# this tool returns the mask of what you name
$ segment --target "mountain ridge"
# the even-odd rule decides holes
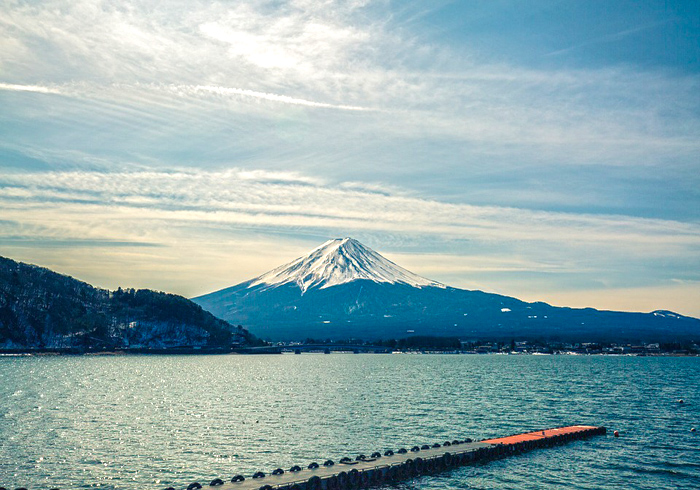
[[[535,338],[583,341],[628,339],[633,340],[656,340],[700,337],[700,320],[661,310],[649,313],[608,311],[584,308],[555,307],[542,302],[528,303],[519,299],[498,294],[454,288],[413,274],[356,241],[349,238],[330,240],[306,255],[256,278],[192,299],[217,317],[244,324],[260,337],[277,340],[302,340],[308,337],[336,339],[358,338],[367,340],[415,335],[459,336],[465,338]],[[335,269],[313,268],[319,251],[338,246],[341,242],[350,243],[365,254],[380,258],[364,266],[389,263],[400,272],[399,277],[418,277],[418,281],[398,281],[382,275],[383,271],[363,270],[363,274],[347,273]],[[332,265],[338,267],[353,261],[342,255],[342,260],[335,260]],[[311,274],[315,269],[329,274]]]
[[[234,344],[248,344],[258,341],[244,329],[217,318],[182,296],[144,289],[119,289],[111,291],[94,287],[87,283],[45,268],[0,257],[0,350],[15,350],[156,349],[167,350],[173,348],[229,348]]]

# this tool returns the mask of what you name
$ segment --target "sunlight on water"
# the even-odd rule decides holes
[[[700,488],[700,439],[689,428],[700,427],[700,393],[692,380],[700,379],[700,358],[670,358],[540,356],[368,355],[234,356],[14,357],[0,357],[0,485],[8,487],[49,488],[99,487],[108,489],[184,487],[189,483],[272,469],[390,448],[469,437],[477,439],[548,427],[576,424],[604,425],[622,432],[622,438],[601,437],[414,480],[398,485],[403,489],[492,488],[634,488]]]

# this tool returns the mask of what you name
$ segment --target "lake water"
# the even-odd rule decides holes
[[[700,488],[700,433],[689,430],[700,427],[700,358],[665,358],[552,356],[319,354],[315,355],[231,356],[0,357],[0,486],[38,488],[162,489],[171,485],[179,489],[196,480],[206,485],[212,478],[266,471],[388,449],[469,437],[478,439],[549,427],[578,424],[606,425],[609,435],[416,479],[386,488],[417,489],[540,489],[544,488],[619,489]],[[621,438],[612,437],[612,430],[620,430]]]

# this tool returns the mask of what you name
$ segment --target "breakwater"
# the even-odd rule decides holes
[[[344,458],[337,462],[330,460],[321,463],[313,462],[303,467],[297,465],[287,470],[278,468],[267,474],[261,471],[250,476],[236,475],[228,481],[217,478],[204,485],[222,490],[340,490],[366,488],[448,470],[462,465],[506,457],[539,448],[543,448],[606,433],[606,427],[572,426],[541,430],[481,441],[457,440],[374,453],[367,455],[361,454],[353,458]],[[197,490],[203,487],[202,483],[194,482],[186,490]],[[176,490],[171,487],[165,490]]]

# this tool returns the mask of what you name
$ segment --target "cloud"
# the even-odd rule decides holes
[[[692,247],[700,246],[700,228],[691,223],[620,216],[592,215],[537,211],[502,207],[444,203],[410,196],[390,188],[377,192],[378,188],[365,189],[352,185],[327,183],[320,179],[289,172],[251,172],[241,168],[223,171],[197,171],[187,170],[116,172],[74,171],[39,173],[14,173],[1,176],[2,191],[0,197],[7,215],[20,222],[30,214],[44,216],[47,225],[62,216],[67,226],[79,227],[70,238],[95,234],[93,220],[146,223],[152,221],[190,226],[207,223],[211,226],[235,226],[285,228],[289,227],[322,230],[340,229],[438,235],[456,239],[548,242],[564,244],[572,248],[588,246],[622,250],[629,254],[651,257],[666,255],[671,248],[677,253],[692,253]],[[100,225],[101,231],[111,237],[110,226]],[[114,232],[125,233],[116,226]]]
[[[62,93],[57,89],[55,88],[33,85],[20,85],[14,84],[0,83],[0,90],[12,91],[23,92],[34,92],[46,94],[58,94]]]
[[[625,165],[654,162],[654,157],[687,159],[698,152],[698,93],[700,82],[696,77],[678,77],[671,73],[641,72],[627,66],[593,70],[540,70],[477,59],[472,47],[430,43],[410,31],[398,29],[387,21],[391,13],[384,4],[376,5],[370,17],[363,2],[283,3],[272,9],[266,1],[230,5],[202,2],[149,5],[131,3],[75,1],[69,5],[52,1],[39,5],[15,4],[0,15],[0,23],[6,27],[0,38],[19,47],[26,56],[15,56],[17,49],[5,51],[0,57],[6,75],[18,80],[51,80],[57,91],[91,99],[82,113],[87,119],[119,112],[119,119],[136,128],[160,117],[171,122],[174,111],[184,119],[208,121],[213,111],[221,125],[235,114],[275,119],[274,109],[264,114],[252,102],[257,100],[321,110],[328,109],[367,112],[361,123],[350,129],[322,116],[315,120],[317,126],[347,131],[364,141],[372,134],[369,142],[416,138],[462,143],[478,156],[498,155],[564,164],[599,163]]]
[[[252,171],[241,169],[206,171],[187,169],[135,170],[120,173],[106,169],[0,173],[0,206],[5,220],[0,227],[1,254],[58,267],[105,285],[128,284],[123,270],[128,269],[135,285],[169,289],[192,295],[246,280],[302,254],[331,236],[355,236],[419,274],[448,284],[534,298],[538,291],[551,292],[555,282],[561,291],[597,287],[620,289],[672,281],[697,281],[700,228],[698,224],[618,215],[597,215],[535,211],[508,207],[453,204],[416,197],[399,188],[334,182],[294,172]],[[112,265],[96,266],[108,259]],[[538,299],[559,298],[554,294]]]
[[[617,41],[644,31],[658,27],[669,22],[667,19],[666,21],[650,23],[627,29],[588,40],[584,42],[565,48],[553,51],[544,55],[545,56],[557,56],[563,54],[585,47],[598,44],[602,44]]]
[[[172,84],[163,86],[152,84],[147,86],[141,85],[131,85],[117,84],[109,86],[89,86],[83,83],[79,84],[66,84],[60,87],[51,87],[32,85],[20,85],[0,83],[0,90],[32,92],[47,94],[66,95],[77,98],[95,98],[104,97],[107,93],[118,96],[120,92],[122,96],[146,87],[156,91],[168,91],[178,96],[191,96],[195,97],[202,94],[211,94],[219,96],[239,96],[245,98],[254,98],[286,104],[298,105],[316,108],[348,110],[353,111],[367,111],[373,109],[365,107],[337,104],[332,104],[297,98],[279,94],[260,92],[252,90],[231,87],[196,85],[176,85]]]
[[[574,284],[601,282],[621,288],[635,281],[694,280],[698,257],[697,156],[700,151],[700,79],[697,75],[623,65],[598,68],[532,67],[508,56],[484,58],[470,34],[452,37],[426,24],[419,4],[399,7],[389,2],[307,1],[221,3],[196,0],[161,3],[142,1],[49,0],[40,3],[10,2],[0,13],[0,204],[4,218],[14,223],[0,233],[17,239],[2,249],[21,257],[50,256],[51,244],[83,242],[80,255],[101,263],[107,256],[125,269],[165,273],[167,266],[195,257],[218,285],[259,273],[332,236],[352,234],[380,248],[413,256],[439,252],[445,260],[427,262],[442,282],[490,281],[529,273],[565,277]],[[194,265],[186,272],[166,274],[184,292],[189,280],[206,288]],[[102,247],[100,243],[160,244],[160,248]],[[246,260],[232,260],[241,248]],[[70,267],[90,268],[74,259]],[[153,284],[144,271],[138,279]]]
[[[196,93],[201,92],[207,92],[219,95],[229,96],[233,95],[256,98],[287,104],[298,105],[317,108],[325,108],[358,111],[366,111],[371,109],[363,107],[347,105],[342,105],[323,103],[276,94],[259,92],[251,90],[236,88],[208,86],[177,86],[173,88],[179,92],[186,90]]]

